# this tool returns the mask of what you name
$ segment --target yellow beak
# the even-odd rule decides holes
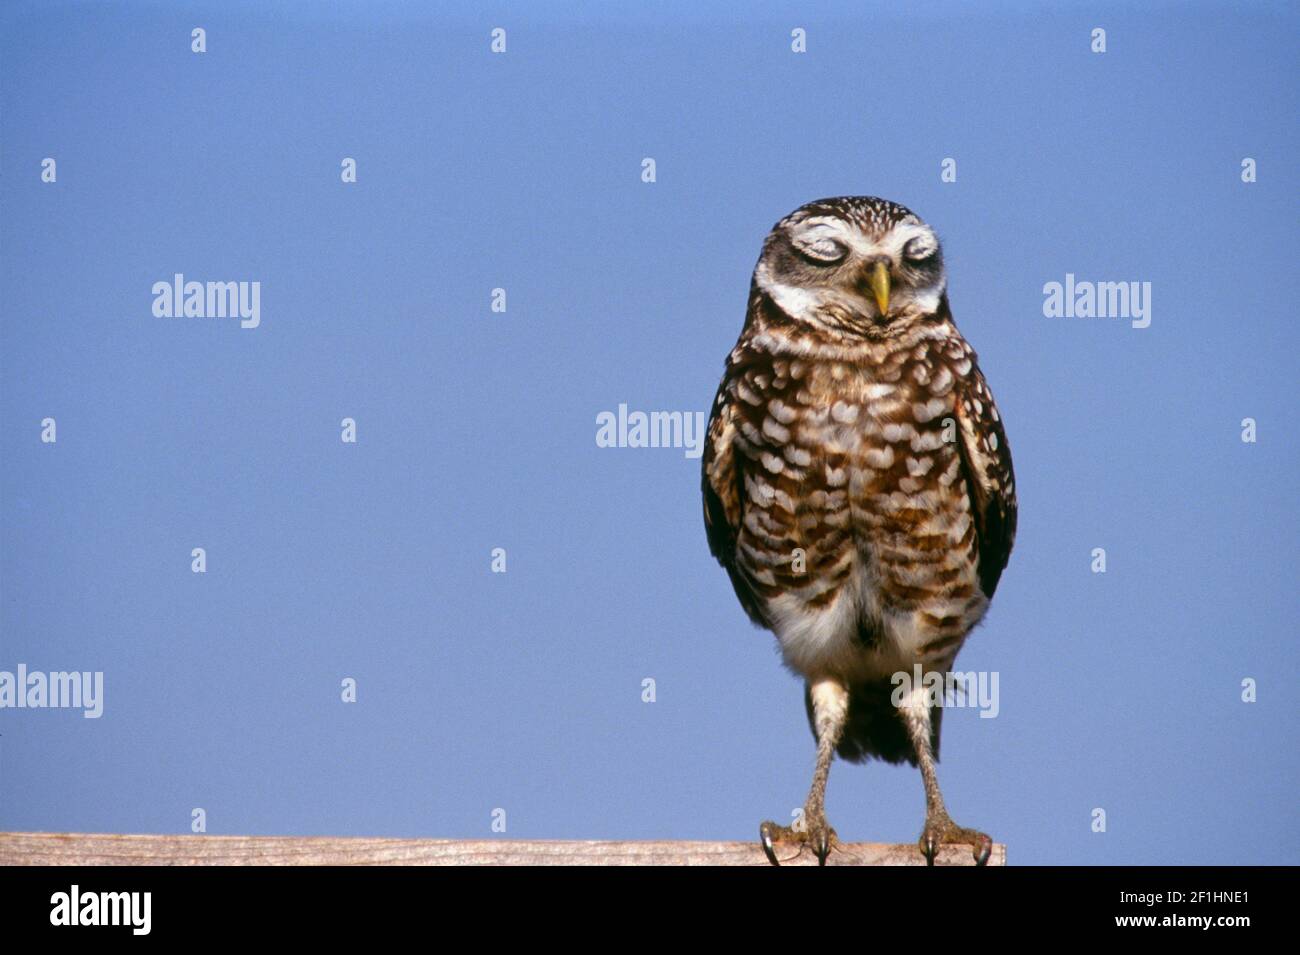
[[[889,268],[885,262],[877,261],[874,265],[868,279],[868,284],[873,294],[881,316],[887,315],[889,306],[890,284]]]

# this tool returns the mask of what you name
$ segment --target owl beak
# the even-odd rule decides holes
[[[873,294],[880,313],[882,317],[888,314],[890,290],[890,279],[888,263],[881,261],[876,261],[872,266],[868,278],[868,285]]]

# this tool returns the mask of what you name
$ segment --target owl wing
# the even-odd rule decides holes
[[[972,353],[970,374],[959,380],[956,413],[959,429],[958,444],[970,496],[978,549],[978,571],[981,587],[987,597],[992,598],[1013,547],[1017,518],[1013,465],[1004,430],[992,395]]]
[[[760,600],[735,560],[737,541],[744,516],[744,491],[743,456],[737,454],[734,442],[736,433],[735,410],[728,394],[725,377],[715,397],[702,458],[702,487],[704,523],[711,553],[727,571],[739,601],[752,620],[763,626],[769,625]]]

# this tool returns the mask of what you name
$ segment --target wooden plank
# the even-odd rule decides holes
[[[0,832],[0,865],[680,865],[769,865],[757,842],[615,841],[477,841],[422,839],[184,835],[145,835]],[[827,865],[924,865],[925,860],[915,845],[856,843],[838,846],[828,860]],[[936,865],[974,865],[970,849],[952,845],[941,850]],[[816,865],[814,853],[785,847],[778,852],[785,865]],[[1005,866],[1005,845],[996,844],[988,864]]]

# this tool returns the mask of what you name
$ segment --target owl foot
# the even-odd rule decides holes
[[[944,844],[961,844],[971,846],[977,867],[986,865],[991,854],[993,842],[989,836],[976,830],[957,826],[945,812],[928,815],[918,845],[929,866],[933,866],[938,849]]]
[[[776,844],[791,843],[798,844],[800,854],[804,847],[811,848],[817,857],[819,865],[825,865],[827,856],[838,842],[837,834],[828,824],[823,814],[812,815],[805,812],[804,818],[794,826],[786,827],[767,820],[760,825],[760,840],[767,858],[772,865],[782,865],[775,852]]]

